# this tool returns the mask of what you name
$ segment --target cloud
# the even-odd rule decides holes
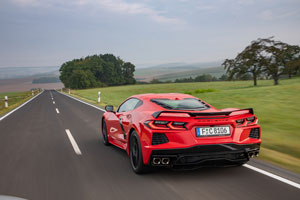
[[[123,0],[80,0],[81,2],[86,4],[93,3],[97,4],[104,8],[113,12],[122,13],[133,15],[144,15],[149,17],[153,20],[160,23],[172,23],[177,24],[175,23],[180,23],[183,21],[176,18],[167,17],[162,15],[157,11],[144,4],[138,3],[129,3]]]
[[[21,6],[34,6],[39,4],[39,0],[10,0],[15,4]]]
[[[259,19],[260,18],[264,20],[272,20],[274,18],[273,14],[271,10],[266,10],[262,11],[259,15]]]
[[[54,7],[58,5],[67,7],[76,5],[79,7],[88,6],[92,6],[95,8],[105,9],[112,12],[133,15],[143,15],[148,17],[154,21],[159,23],[163,23],[176,24],[185,23],[181,19],[170,17],[161,14],[164,13],[154,9],[145,4],[141,3],[130,3],[123,0],[63,0],[65,1],[59,0],[11,0],[15,5],[30,6],[36,5],[45,6],[50,6]]]

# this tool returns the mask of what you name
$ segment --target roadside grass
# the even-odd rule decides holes
[[[0,93],[0,116],[2,116],[7,113],[9,112],[20,105],[28,100],[32,97],[32,95],[31,91],[26,91],[28,92],[14,92]],[[5,102],[4,100],[5,96],[8,96],[8,108],[5,108]]]
[[[188,90],[195,96],[200,98],[217,108],[253,108],[256,115],[259,119],[259,123],[262,128],[262,144],[261,159],[267,160],[294,171],[300,173],[300,82],[300,78],[295,78],[288,80],[280,80],[280,85],[274,86],[272,80],[266,80],[258,81],[258,86],[254,87],[252,81],[212,82],[181,83],[161,84],[155,84],[135,85],[100,88],[81,90],[72,90],[73,95],[88,101],[97,105],[97,92],[101,90],[101,106],[109,104],[117,106],[125,99],[134,94],[151,93],[187,93]],[[211,91],[209,92],[194,92],[197,91]]]

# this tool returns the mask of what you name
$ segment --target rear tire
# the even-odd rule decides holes
[[[137,131],[133,131],[130,137],[130,148],[129,146],[130,161],[133,171],[137,174],[142,174],[148,172],[148,166],[144,165],[143,160],[142,152],[141,148],[141,144],[139,138],[139,137],[136,132]]]
[[[109,146],[110,144],[108,140],[107,129],[106,123],[104,118],[103,120],[102,125],[102,136],[104,145]]]

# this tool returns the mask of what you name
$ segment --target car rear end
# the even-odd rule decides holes
[[[148,164],[154,166],[166,166],[173,167],[225,165],[239,165],[245,163],[251,158],[259,154],[261,139],[261,130],[257,119],[254,114],[252,109],[218,111],[214,109],[208,109],[201,111],[192,111],[166,110],[153,113],[153,118],[144,122],[143,138],[145,142],[143,150],[144,164]]]

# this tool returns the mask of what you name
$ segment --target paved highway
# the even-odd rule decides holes
[[[103,111],[99,110],[68,97],[55,91],[45,91],[24,106],[0,121],[0,195],[13,196],[31,200],[85,200],[108,199],[170,199],[174,200],[181,199],[200,199],[211,200],[220,199],[224,200],[245,199],[257,200],[276,199],[300,199],[300,189],[245,167],[219,168],[206,168],[193,171],[181,171],[161,170],[147,175],[136,175],[131,169],[128,157],[124,151],[112,146],[107,147],[102,144],[100,129],[100,122]],[[292,173],[259,161],[253,161],[250,165],[265,169],[296,182],[300,180],[299,175]]]

